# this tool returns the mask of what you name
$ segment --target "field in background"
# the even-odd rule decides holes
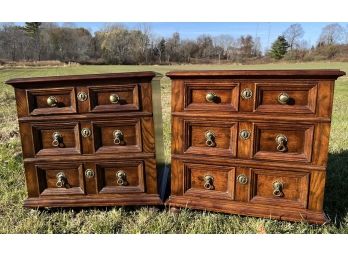
[[[325,212],[333,221],[329,224],[321,226],[299,223],[281,222],[272,220],[221,214],[216,213],[183,209],[178,213],[171,213],[166,210],[150,207],[137,207],[91,208],[79,210],[72,209],[38,210],[22,209],[22,203],[26,196],[25,183],[22,164],[21,146],[18,136],[18,129],[13,88],[3,83],[8,79],[22,77],[66,75],[96,73],[136,71],[153,71],[163,74],[170,70],[201,69],[321,69],[336,68],[348,72],[348,63],[337,63],[328,63],[268,64],[262,65],[190,65],[168,66],[83,66],[40,68],[17,68],[0,70],[0,221],[0,233],[348,233],[348,85],[348,76],[342,77],[336,82],[331,134],[330,141],[327,184],[325,192]],[[161,81],[165,152],[167,161],[170,162],[170,79],[164,76]]]

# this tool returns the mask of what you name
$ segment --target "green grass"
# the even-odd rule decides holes
[[[16,132],[18,128],[16,115],[15,100],[13,89],[4,83],[7,79],[21,77],[79,74],[152,70],[163,74],[170,70],[183,69],[283,69],[338,68],[348,73],[348,63],[300,63],[298,64],[275,64],[242,66],[238,65],[194,65],[172,66],[88,66],[16,69],[0,70],[0,222],[0,233],[348,233],[348,106],[348,77],[342,77],[336,83],[331,134],[330,140],[328,170],[324,208],[326,213],[333,221],[329,224],[320,226],[303,223],[296,223],[230,215],[184,209],[177,213],[171,213],[166,210],[152,207],[136,207],[92,208],[79,210],[69,209],[62,209],[32,210],[23,208],[22,204],[26,196],[25,182],[22,162],[20,141]],[[165,151],[167,162],[170,158],[170,80],[165,77],[161,80]]]

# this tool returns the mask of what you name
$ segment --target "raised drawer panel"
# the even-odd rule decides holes
[[[48,123],[34,123],[30,124],[32,132],[33,148],[34,152],[30,155],[42,156],[47,155],[62,155],[81,154],[80,147],[79,125],[78,122],[58,122],[52,123],[46,122]]]
[[[304,82],[265,82],[263,83],[255,83],[255,102],[254,111],[258,112],[275,113],[302,114],[316,114],[316,107],[318,84],[311,82],[306,83]]]
[[[144,164],[142,161],[134,162],[129,162],[110,162],[98,163],[96,164],[97,176],[97,182],[98,192],[101,194],[107,194],[130,193],[140,193],[145,192],[144,173]]]
[[[255,159],[271,160],[286,161],[290,161],[311,162],[314,129],[314,125],[308,124],[297,124],[275,123],[254,123],[254,141],[252,158]]]
[[[184,149],[184,153],[196,154],[219,155],[229,156],[236,157],[237,132],[238,122],[226,122],[207,120],[184,120],[184,130],[185,136]]]
[[[216,111],[231,111],[235,112],[238,111],[239,88],[239,84],[231,81],[222,81],[217,80],[213,81],[192,82],[188,81],[184,83],[185,98],[184,105],[185,103],[184,110],[195,110]]]
[[[133,120],[104,121],[93,121],[92,124],[94,140],[94,153],[108,153],[131,152],[142,152],[142,139],[141,132],[140,119],[135,119]]]
[[[285,206],[301,208],[307,208],[307,204],[309,184],[310,174],[304,172],[278,171],[258,169],[251,169],[252,179],[251,202],[254,203],[272,205],[281,206]]]
[[[216,198],[233,199],[234,185],[235,168],[233,167],[210,165],[197,164],[189,163],[184,163],[184,190],[183,188],[184,195],[190,196],[195,196],[211,198]]]
[[[76,113],[75,89],[72,87],[64,87],[60,88],[35,89],[28,89],[26,90],[28,105],[28,114],[33,116],[40,115],[70,114]]]
[[[89,96],[90,112],[107,112],[130,111],[136,111],[140,109],[139,104],[139,89],[137,84],[131,84],[127,85],[112,85],[94,86],[90,86],[87,88]]]
[[[83,165],[80,163],[71,163],[67,164],[55,163],[48,163],[50,164],[35,165],[35,169],[37,174],[39,191],[41,196],[67,195],[81,195],[85,194],[84,178],[83,171]]]

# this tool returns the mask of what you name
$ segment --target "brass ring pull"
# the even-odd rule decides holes
[[[278,181],[274,181],[273,183],[273,187],[274,191],[273,190],[273,195],[277,197],[283,197],[284,195],[283,191],[282,191],[284,186],[282,182]]]
[[[121,130],[116,130],[113,132],[114,140],[114,144],[119,145],[122,143],[124,135],[123,134]]]
[[[215,93],[211,92],[207,94],[206,95],[206,101],[212,103],[215,101],[216,97],[217,97]]]
[[[213,147],[216,146],[215,139],[215,133],[211,131],[207,131],[205,134],[206,141],[206,145],[209,147]]]
[[[119,170],[118,172],[117,170],[116,176],[117,180],[117,184],[120,186],[126,186],[128,183],[126,178],[126,174],[123,170]]]
[[[116,104],[119,103],[120,97],[116,94],[111,94],[109,98],[109,99],[112,104]]]
[[[290,99],[289,95],[287,93],[283,92],[279,94],[278,97],[278,102],[281,104],[287,104]]]
[[[58,172],[56,176],[57,180],[56,185],[58,188],[62,188],[65,187],[66,182],[66,178],[64,172],[59,172],[59,174]]]
[[[56,97],[52,96],[49,96],[47,99],[47,103],[50,107],[54,107],[57,106],[58,101]]]
[[[286,152],[288,150],[287,146],[287,142],[288,140],[286,136],[281,134],[280,134],[276,136],[276,143],[278,144],[277,146],[277,150],[280,152]]]
[[[59,132],[54,132],[52,135],[53,140],[52,142],[52,146],[57,147],[59,146],[61,142],[62,136]]]

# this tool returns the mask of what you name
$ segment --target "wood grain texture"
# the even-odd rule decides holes
[[[324,194],[325,186],[326,174],[322,172],[318,171],[312,171],[311,174],[310,186],[309,191],[309,202],[308,209],[316,211],[322,211],[323,209]]]
[[[226,200],[219,200],[203,199],[199,197],[172,196],[165,202],[166,206],[171,207],[189,208],[210,211],[241,215],[246,216],[253,216],[263,218],[282,220],[289,221],[296,221],[309,222],[315,224],[323,224],[329,222],[328,217],[321,211],[314,211],[306,209],[290,208],[284,208],[283,206],[261,205],[236,201]]]
[[[239,84],[234,82],[230,80],[211,80],[213,81],[205,80],[196,80],[192,81],[188,80],[184,82],[184,110],[194,110],[217,111],[238,111],[239,91]],[[207,94],[212,94],[215,96],[210,103],[206,98]]]
[[[284,70],[240,71],[177,71],[166,73],[172,80],[172,154],[171,195],[167,203],[172,207],[187,207],[191,208],[294,221],[305,220],[312,223],[323,223],[327,221],[323,209],[323,200],[332,107],[334,80],[346,73],[336,70]],[[205,145],[204,133],[209,130],[216,132],[216,147],[209,147]],[[202,188],[204,175],[209,175],[216,178],[216,187],[209,190]],[[211,91],[221,96],[221,101],[217,103],[207,103],[205,97]],[[281,134],[287,139],[282,143],[285,147],[279,147],[279,143],[276,139]],[[243,96],[244,90],[250,90],[249,98]],[[283,95],[288,96],[284,102],[278,99]],[[239,93],[235,91],[237,86],[232,89],[231,85],[238,85]],[[230,85],[224,84],[228,81]]]
[[[255,203],[264,204],[274,206],[294,207],[301,208],[306,208],[307,206],[308,193],[309,179],[309,173],[299,172],[294,172],[286,171],[280,172],[271,170],[251,169],[252,183],[251,198],[250,202]],[[274,187],[274,183],[278,182],[282,184],[282,188],[280,190],[281,195],[279,195]]]
[[[184,134],[186,135],[183,149],[184,153],[213,155],[236,157],[237,135],[237,123],[232,121],[233,122],[224,122],[213,120],[188,120],[184,119]],[[205,133],[213,133],[213,136],[210,140]],[[206,142],[211,140],[212,145]]]
[[[156,73],[150,72],[106,74],[16,79],[7,82],[15,87],[17,105],[27,187],[28,191],[28,198],[24,203],[24,207],[75,207],[129,205],[155,205],[162,204],[158,191],[158,180],[155,156],[155,138],[152,109],[152,86],[151,81]],[[53,107],[48,106],[47,99],[50,95],[56,98],[58,104]],[[119,184],[116,175],[117,171],[123,171],[125,183]],[[115,130],[123,132],[119,142],[115,140]],[[119,97],[118,103],[112,103],[109,97],[113,94]],[[84,136],[80,130],[89,129],[91,133]],[[54,132],[59,132],[59,139],[55,141]],[[86,98],[82,99],[78,97],[81,93],[85,93]],[[58,178],[59,173],[65,175]],[[63,180],[63,186],[59,184]]]
[[[235,193],[234,193],[236,202],[237,201],[246,202],[250,201],[251,191],[251,182],[250,184],[251,178],[251,169],[247,167],[237,166],[236,171],[235,178]],[[244,184],[238,182],[238,176],[242,176],[241,175],[246,177],[247,179],[246,183]]]
[[[146,71],[142,72],[116,73],[93,74],[79,75],[57,76],[41,77],[19,78],[11,79],[5,82],[7,84],[13,85],[18,88],[18,84],[44,83],[55,82],[53,83],[60,82],[65,82],[70,81],[75,83],[81,81],[90,81],[92,80],[97,82],[102,81],[113,79],[135,79],[141,81],[151,81],[152,78],[156,76],[156,73],[151,71]]]
[[[137,193],[141,193],[145,192],[144,173],[144,164],[142,161],[138,162],[126,162],[104,162],[96,164],[98,194],[108,194]],[[117,182],[117,172],[123,171],[125,175],[124,179],[125,183],[124,185],[119,185]]]
[[[122,152],[126,152],[130,153],[135,152],[142,152],[142,145],[141,124],[139,119],[127,119],[129,120],[95,121],[92,122],[94,145],[94,152],[98,154],[101,153],[112,153],[116,154]],[[123,134],[120,138],[120,142],[115,142],[115,138],[114,134],[116,130]]]
[[[30,89],[26,90],[27,96],[28,105],[28,109],[29,115],[43,115],[66,114],[71,114],[76,113],[75,88],[71,87],[66,87],[62,88],[51,88],[47,90],[41,89]],[[49,97],[53,97],[57,100],[56,105],[52,107],[48,105],[47,100]]]
[[[254,111],[257,112],[285,113],[294,114],[294,113],[299,114],[301,113],[306,114],[316,114],[316,109],[317,89],[318,87],[316,81],[303,82],[299,81],[300,82],[289,81],[291,82],[279,82],[267,83],[265,82],[255,83],[255,104]],[[287,94],[289,98],[287,102],[283,104],[278,101],[278,97],[282,94]]]
[[[104,197],[99,196],[101,195],[87,195],[82,197],[80,196],[58,197],[33,198],[27,198],[24,202],[24,207],[33,208],[38,208],[49,207],[53,208],[60,207],[81,207],[104,206],[132,206],[163,205],[162,201],[157,194],[146,194],[148,193],[134,195],[134,193],[127,194],[114,194]]]
[[[254,123],[254,139],[253,158],[260,159],[286,161],[298,161],[311,162],[314,125],[309,124],[273,123]],[[278,150],[279,143],[275,139],[280,135],[284,136],[288,139],[284,142],[285,149],[284,153]]]
[[[196,196],[206,198],[204,197],[215,199],[226,199],[234,200],[234,184],[235,168],[226,166],[206,165],[188,163],[184,162],[184,195],[189,196]],[[211,188],[205,188],[204,186],[206,182],[204,178],[208,176],[212,177],[211,178]]]
[[[113,85],[91,86],[87,87],[89,99],[90,112],[99,112],[130,111],[139,110],[139,90],[137,84],[127,84],[125,85]],[[113,103],[109,100],[111,95],[117,96],[119,99],[117,103]]]
[[[286,78],[290,77],[295,78],[304,78],[308,77],[315,78],[337,79],[337,77],[345,75],[345,72],[335,69],[309,69],[307,70],[206,70],[198,71],[200,70],[182,71],[173,71],[166,73],[166,76],[176,79],[185,78],[193,78],[191,77],[200,78],[219,78],[223,77],[230,78],[243,78],[248,79],[257,77],[258,79],[267,77],[268,78]]]

